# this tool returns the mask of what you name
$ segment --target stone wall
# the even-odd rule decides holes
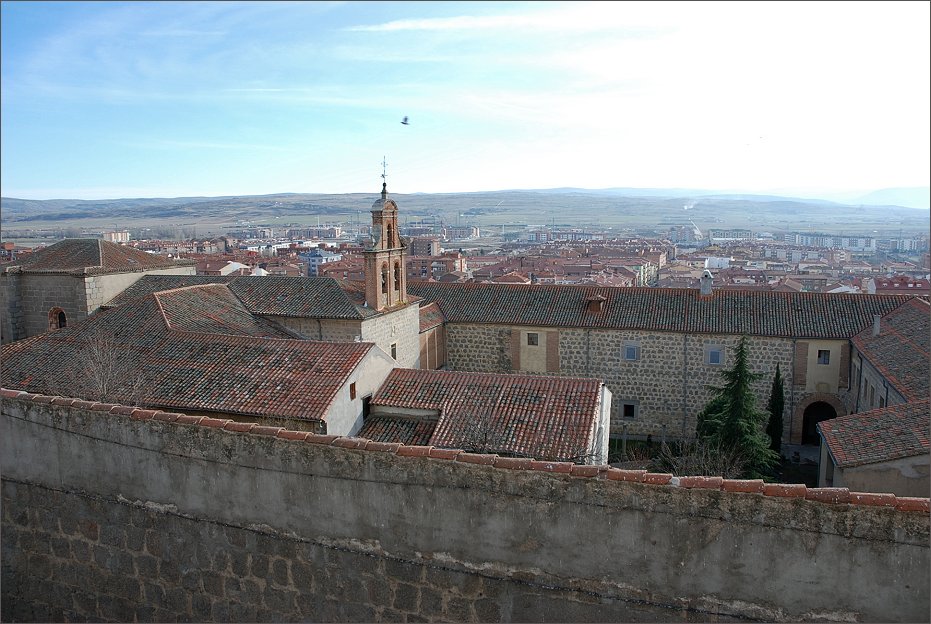
[[[268,318],[291,330],[296,332],[308,340],[316,340],[340,342],[351,342],[362,335],[362,320],[319,319],[300,317],[269,316]]]
[[[248,429],[227,421],[4,391],[0,427],[3,509],[2,617],[6,621],[84,619],[115,621],[221,620],[226,621],[727,621],[743,617],[772,621],[923,621],[929,611],[928,500],[706,477],[681,477],[388,444],[260,427]]]
[[[720,371],[733,365],[733,350],[739,342],[739,336],[720,334],[687,334],[625,330],[534,328],[455,323],[447,325],[449,368],[485,372],[514,372],[513,362],[524,356],[514,357],[515,348],[523,349],[526,331],[536,331],[549,342],[558,333],[558,366],[546,373],[579,377],[594,377],[603,379],[613,395],[611,435],[615,437],[623,435],[680,438],[694,436],[697,415],[711,397],[708,385],[722,385]],[[758,408],[765,411],[777,363],[785,381],[784,441],[800,439],[801,430],[796,431],[793,416],[796,406],[811,394],[806,384],[796,384],[793,376],[795,347],[791,339],[752,336],[748,338],[748,353],[751,370],[763,376],[754,384]],[[721,346],[725,348],[724,363],[717,365],[705,364],[706,347]],[[639,346],[639,360],[625,360],[622,351],[627,344]],[[624,403],[636,405],[636,417],[624,418]]]
[[[7,297],[18,300],[21,315],[19,324],[20,332],[11,338],[16,340],[41,334],[49,330],[48,312],[54,308],[61,308],[65,313],[69,325],[87,318],[89,312],[84,283],[84,276],[63,274],[26,274],[19,275],[11,281],[12,274],[5,275],[3,281],[9,283]]]
[[[84,319],[146,274],[192,275],[196,272],[193,265],[167,269],[96,275],[75,275],[64,273],[23,273],[13,272],[0,274],[0,301],[5,314],[9,314],[9,321],[3,321],[3,341],[7,342],[41,334],[49,330],[48,312],[54,308],[60,308],[64,311],[69,325]]]

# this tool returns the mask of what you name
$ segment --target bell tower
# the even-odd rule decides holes
[[[407,302],[406,279],[406,261],[407,247],[400,237],[398,227],[398,206],[393,199],[388,198],[386,181],[383,185],[380,199],[376,200],[371,208],[372,222],[370,237],[364,251],[365,265],[365,292],[366,304],[376,311],[383,311]]]

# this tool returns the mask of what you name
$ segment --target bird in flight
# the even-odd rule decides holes
[[[400,122],[404,125],[409,125],[408,118],[408,116],[404,116],[402,122]]]

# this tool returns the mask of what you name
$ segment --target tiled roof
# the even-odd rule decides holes
[[[931,373],[929,366],[929,354],[931,350],[931,305],[924,299],[914,298],[881,318],[879,336],[872,336],[872,325],[855,336],[852,341],[861,354],[908,400],[920,400],[929,397],[929,377]],[[877,295],[867,295],[871,298]]]
[[[929,400],[925,400],[896,405],[861,413],[838,417],[818,423],[818,428],[826,443],[837,466],[842,468],[887,461],[929,453],[931,449],[929,442]]]
[[[357,288],[353,284],[329,278],[271,276],[144,276],[108,303],[107,307],[120,305],[146,295],[165,290],[200,284],[223,283],[228,284],[230,290],[250,312],[260,315],[336,319],[363,319],[378,314],[363,306],[364,294],[360,302],[354,292]]]
[[[194,266],[192,261],[171,259],[100,239],[66,239],[25,257],[20,261],[15,261],[5,266],[10,268],[17,267],[24,272],[99,274],[140,271],[150,269],[170,268],[180,266]]]
[[[113,400],[141,402],[146,405],[257,416],[303,419],[323,419],[337,392],[372,347],[371,343],[334,343],[276,338],[273,326],[260,320],[250,323],[229,296],[224,296],[222,285],[150,295],[118,307],[98,313],[68,328],[2,346],[2,376],[5,386],[35,392],[48,392],[50,384],[58,395],[82,382],[88,345],[103,335],[112,343],[110,359],[125,379],[137,377],[145,384],[136,396],[116,396]]]
[[[436,410],[440,411],[440,417],[430,442],[435,447],[474,449],[481,446],[486,451],[550,460],[577,458],[590,450],[600,403],[602,381],[596,379],[404,369],[394,369],[370,401],[372,406]]]
[[[363,319],[365,315],[333,278],[325,278],[268,276],[270,277],[238,277],[230,283],[230,289],[253,313],[265,315],[316,318]]]
[[[430,303],[420,308],[420,327],[419,331],[422,333],[440,325],[446,320],[439,307],[436,303]]]
[[[449,322],[617,329],[635,329],[692,333],[720,333],[807,338],[849,338],[870,325],[874,314],[886,314],[905,302],[909,297],[781,292],[718,291],[704,297],[695,289],[631,288],[584,285],[513,285],[476,283],[456,284],[413,282],[407,286],[411,293],[438,303]],[[586,300],[597,294],[606,298],[602,312],[587,312]]]
[[[117,306],[157,292],[197,285],[230,283],[236,277],[231,275],[221,276],[193,275],[145,275],[101,307],[107,308]]]
[[[169,328],[173,330],[200,333],[225,334],[277,338],[296,338],[282,327],[273,324],[259,316],[253,314],[235,297],[227,286],[223,284],[195,286],[159,292],[154,295],[159,303],[161,311]]]
[[[365,422],[362,428],[355,436],[378,442],[399,443],[407,445],[428,445],[432,436],[437,423],[433,420],[405,418],[386,416],[370,416]]]

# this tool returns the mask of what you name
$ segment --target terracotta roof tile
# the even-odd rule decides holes
[[[420,327],[419,331],[422,333],[445,323],[445,318],[437,303],[430,303],[420,308]]]
[[[29,255],[18,261],[7,264],[5,268],[18,267],[18,271],[27,272],[98,274],[141,271],[149,269],[169,268],[181,266],[194,266],[192,261],[176,260],[142,251],[100,239],[66,239]]]
[[[837,466],[842,468],[887,461],[929,453],[930,448],[929,441],[929,399],[838,417],[818,423],[818,428],[825,441]]]
[[[376,442],[391,443],[400,443],[406,445],[418,445],[425,446],[429,444],[436,425],[436,421],[386,416],[370,416],[365,422],[362,428],[356,435],[361,438],[365,438]]]
[[[931,350],[931,305],[924,299],[915,298],[883,316],[880,322],[880,332],[878,336],[872,336],[872,325],[851,339],[859,352],[908,400],[920,400],[928,397],[931,390],[929,383],[929,354]]]
[[[226,285],[220,284],[195,286],[160,292],[154,295],[159,305],[168,327],[173,330],[195,332],[287,338],[294,337],[281,328],[253,314],[237,299]]]
[[[602,384],[601,380],[537,375],[520,375],[403,369],[394,369],[371,400],[372,406],[436,410],[441,414],[429,443],[437,447],[466,449],[528,457],[544,460],[562,460],[580,458],[590,450],[600,402]]]
[[[118,369],[145,381],[140,397],[118,396],[117,400],[130,401],[134,399],[147,406],[298,419],[323,419],[339,388],[374,345],[370,343],[333,343],[276,338],[272,327],[257,319],[253,324],[224,292],[225,286],[206,286],[209,296],[197,298],[202,287],[152,295],[110,310],[102,311],[71,327],[2,346],[2,376],[6,387],[48,392],[49,384],[64,383],[73,387],[82,374],[87,347],[103,334],[112,342],[112,361]],[[171,329],[176,325],[186,330]]]
[[[820,293],[719,291],[703,297],[698,289],[633,288],[580,285],[517,285],[473,283],[410,282],[408,292],[438,304],[449,322],[645,330],[697,333],[722,333],[805,338],[849,338],[871,325],[873,314],[886,314],[910,299],[903,296],[870,296]],[[586,301],[596,294],[605,298],[603,311],[596,314],[587,311]]]
[[[356,284],[324,277],[252,276],[145,276],[108,303],[107,307],[117,306],[149,294],[187,286],[224,283],[250,313],[261,315],[294,317],[360,320],[379,314],[364,305],[364,293],[360,300]]]

